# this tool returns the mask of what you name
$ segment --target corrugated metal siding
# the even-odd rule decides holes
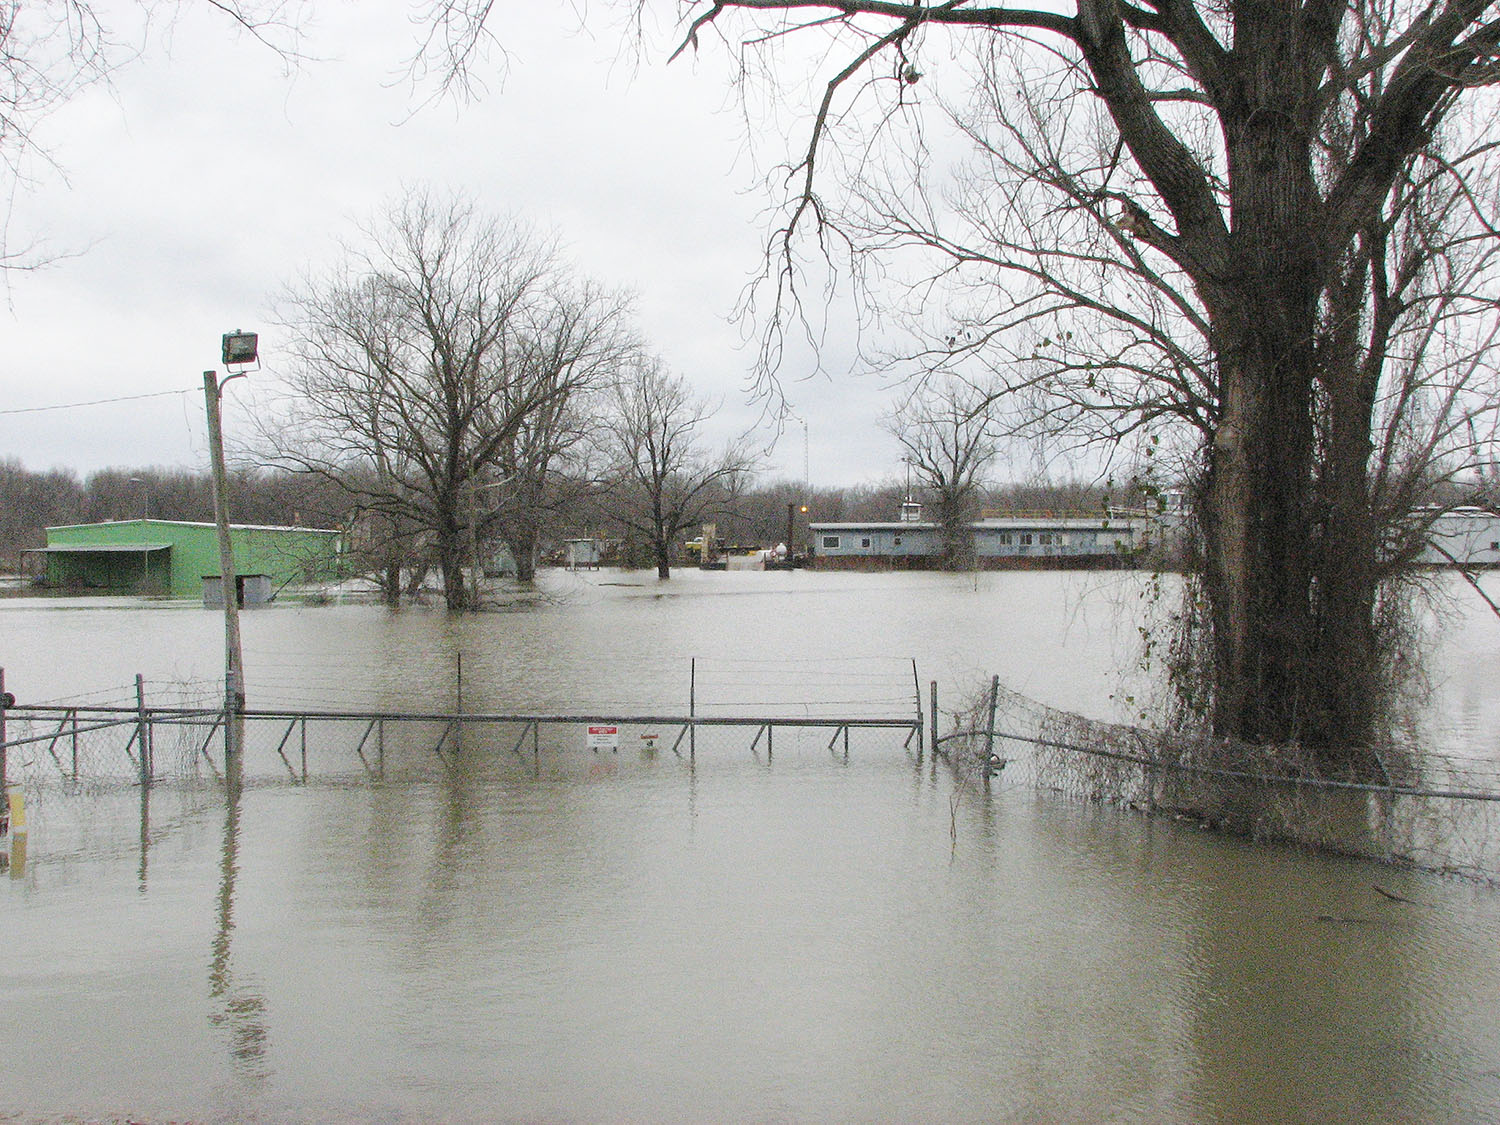
[[[145,588],[179,597],[200,597],[202,577],[219,573],[217,531],[214,524],[137,520],[47,528],[48,545],[73,547],[81,553],[69,553],[69,561],[52,561],[58,556],[49,556],[48,577],[54,584],[129,591],[141,589],[146,577]],[[237,572],[268,574],[276,586],[296,581],[338,578],[340,533],[316,529],[234,525],[229,529]],[[130,545],[170,546],[169,563],[158,575],[154,553],[149,573],[143,570],[139,555],[131,556]],[[88,546],[99,546],[98,553],[87,553]]]

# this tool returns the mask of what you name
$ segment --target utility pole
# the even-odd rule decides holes
[[[225,718],[242,713],[245,707],[241,638],[239,625],[237,580],[229,528],[227,490],[220,409],[222,389],[214,370],[203,372],[211,462],[214,509],[219,552],[221,588],[225,619]]]
[[[240,716],[244,713],[246,700],[238,609],[238,587],[229,528],[227,486],[220,407],[224,384],[247,373],[241,370],[219,381],[214,370],[203,372],[212,475],[215,518],[220,559],[221,582],[225,619],[225,703],[226,755],[239,752]],[[257,362],[257,335],[236,332],[223,335],[222,357],[225,367]]]

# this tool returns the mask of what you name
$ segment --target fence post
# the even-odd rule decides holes
[[[995,726],[998,698],[999,676],[995,674],[992,679],[986,730],[985,755],[983,767],[983,777],[987,781],[992,777],[993,773]]]
[[[696,698],[696,657],[691,657],[690,662],[689,736],[690,750],[690,760],[695,760],[696,742],[695,704]]]
[[[926,740],[923,718],[924,719],[920,687],[920,682],[915,657],[912,661],[913,680],[917,726],[918,760],[919,766]]]
[[[935,762],[938,751],[938,686],[937,681],[933,679],[930,683],[930,723],[931,727],[930,740],[931,752]]]
[[[143,675],[137,673],[135,677],[137,704],[138,742],[140,754],[140,778],[143,788],[150,787],[152,780],[152,771],[150,730],[144,697]]]
[[[6,801],[7,767],[7,751],[6,744],[7,740],[4,667],[0,667],[0,802]]]

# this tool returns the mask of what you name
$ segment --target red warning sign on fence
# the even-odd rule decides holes
[[[587,747],[594,750],[603,749],[613,750],[618,748],[618,725],[588,725],[587,730]]]

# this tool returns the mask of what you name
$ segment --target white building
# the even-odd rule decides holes
[[[1422,564],[1441,566],[1461,565],[1467,567],[1483,568],[1500,566],[1500,515],[1477,507],[1461,507],[1447,511],[1436,517],[1428,534],[1428,544],[1416,560]]]
[[[1097,514],[1036,512],[989,514],[971,525],[975,558],[980,567],[1033,566],[1102,566],[1129,563],[1155,542],[1159,522],[1140,514],[1110,511]],[[858,567],[862,565],[919,568],[932,564],[942,552],[942,533],[938,523],[910,518],[892,522],[811,523],[815,567]],[[903,505],[903,515],[920,515],[916,505]]]

